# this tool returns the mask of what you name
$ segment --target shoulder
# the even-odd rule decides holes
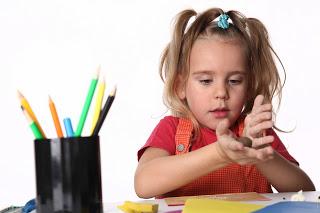
[[[179,118],[178,117],[170,116],[165,116],[165,117],[161,119],[157,125],[154,130],[154,132],[156,131],[160,131],[164,130],[166,131],[170,130],[172,131],[176,131],[177,126],[179,122]]]
[[[170,116],[165,116],[165,117],[161,119],[157,125],[153,130],[146,143],[138,152],[138,159],[139,159],[145,150],[145,149],[149,147],[160,148],[166,150],[169,154],[173,155],[175,152],[175,135],[178,123],[179,123],[179,119],[178,117]]]
[[[175,135],[176,130],[179,122],[179,118],[178,117],[170,116],[166,116],[160,120],[158,124],[155,128],[152,133],[153,136],[160,135],[160,136],[169,135]]]
[[[159,123],[161,124],[161,123],[173,126],[177,126],[179,121],[179,117],[171,116],[165,116],[165,117],[161,119]]]

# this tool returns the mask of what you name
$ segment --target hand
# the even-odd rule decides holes
[[[254,103],[251,113],[246,116],[244,123],[244,127],[243,136],[250,138],[252,141],[252,147],[255,148],[265,147],[266,146],[273,142],[274,139],[273,136],[266,136],[265,133],[267,129],[272,128],[273,124],[272,117],[272,107],[271,103],[268,103],[264,104],[264,99],[263,95],[258,95],[255,100]]]
[[[268,160],[273,158],[274,151],[271,146],[269,146],[259,149],[244,147],[244,145],[236,140],[236,136],[228,129],[229,125],[229,121],[225,119],[219,123],[216,129],[216,133],[218,138],[217,145],[217,150],[221,158],[226,161],[230,163],[234,162],[242,165],[250,164],[254,164]]]

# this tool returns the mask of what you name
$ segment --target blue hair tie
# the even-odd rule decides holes
[[[218,27],[222,28],[223,29],[228,29],[229,27],[229,21],[228,23],[229,16],[226,14],[224,13],[219,16]]]

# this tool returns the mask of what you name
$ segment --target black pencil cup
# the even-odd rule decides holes
[[[100,150],[99,136],[88,137],[60,138],[37,140],[34,141],[36,174],[36,207],[37,213],[103,213],[101,181]]]

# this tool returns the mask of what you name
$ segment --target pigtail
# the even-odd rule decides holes
[[[180,13],[177,16],[174,23],[172,38],[170,42],[165,49],[162,55],[160,63],[159,72],[161,78],[165,83],[164,94],[163,99],[165,104],[175,115],[184,117],[187,116],[188,109],[185,104],[179,99],[177,89],[177,81],[179,81],[180,73],[183,71],[181,67],[181,51],[184,41],[184,35],[187,28],[188,23],[191,17],[195,16],[197,13],[193,10],[185,10]]]
[[[166,47],[161,57],[160,65],[159,69],[159,73],[162,80],[165,81],[165,80],[169,74],[173,74],[176,72],[168,72],[172,69],[177,70],[179,62],[178,61],[181,50],[181,48],[183,40],[183,36],[185,32],[188,22],[191,17],[196,15],[196,12],[193,10],[185,10],[183,11],[177,15],[174,25],[174,27],[171,41],[170,42]]]
[[[252,87],[252,91],[255,91],[255,94],[251,94],[253,99],[259,94],[263,94],[267,100],[267,101],[271,102],[274,95],[277,95],[279,101],[278,104],[279,107],[282,95],[282,89],[283,85],[280,78],[277,67],[274,60],[274,56],[278,59],[283,68],[283,66],[281,61],[273,49],[270,44],[269,39],[268,33],[264,25],[258,20],[250,17],[247,21],[247,25],[250,35],[251,42],[252,46],[252,58],[251,63],[253,72],[254,71],[259,73],[253,75],[255,79],[251,81],[253,83]],[[285,75],[285,69],[284,72]]]

